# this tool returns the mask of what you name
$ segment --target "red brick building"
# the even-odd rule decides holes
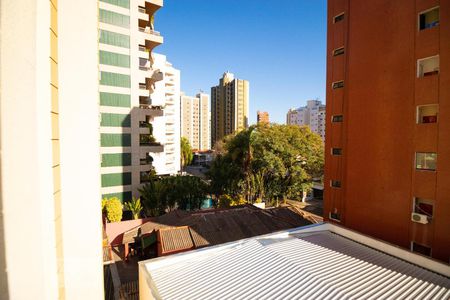
[[[450,255],[450,0],[373,0],[369,1],[347,0],[328,0],[327,103],[325,190],[325,218],[364,233],[449,263]]]

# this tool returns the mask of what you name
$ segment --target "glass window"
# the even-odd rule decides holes
[[[336,23],[341,21],[344,20],[344,13],[342,13],[338,15],[333,18],[333,22]]]
[[[105,23],[122,27],[127,28],[131,27],[130,26],[130,17],[125,15],[102,9],[100,9],[99,12],[99,22]]]
[[[332,122],[343,122],[343,115],[335,115],[333,116],[332,117]]]
[[[437,122],[438,114],[438,105],[424,105],[422,106],[418,106],[417,111],[417,124],[435,123]]]
[[[419,30],[422,30],[434,27],[439,25],[439,7],[437,7],[419,14]]]
[[[331,187],[340,188],[341,186],[341,182],[337,180],[331,180]]]
[[[417,153],[416,154],[416,169],[421,170],[429,170],[433,171],[436,170],[437,153],[425,153],[419,152]]]
[[[416,213],[420,214],[425,215],[430,218],[432,218],[433,214],[433,205],[434,201],[426,199],[419,198],[415,198],[414,201],[414,207],[413,212]]]
[[[415,242],[412,242],[411,250],[416,253],[418,253],[427,256],[431,256],[431,248],[427,246],[422,245]]]
[[[417,62],[417,76],[418,78],[427,77],[439,74],[439,55],[436,55],[436,56],[420,59]]]
[[[332,84],[332,88],[335,89],[343,88],[344,86],[344,81],[338,81],[333,83]]]
[[[342,155],[342,149],[340,148],[332,148],[332,155]]]
[[[338,48],[333,51],[333,56],[336,56],[344,54],[344,47],[340,47],[342,48]]]

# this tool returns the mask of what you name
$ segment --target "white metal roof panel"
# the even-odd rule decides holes
[[[169,256],[164,264],[155,264],[150,261],[145,265],[162,299],[446,299],[450,299],[450,279],[420,267],[353,241],[329,231],[320,231],[303,235],[291,235],[286,238],[277,238],[263,237],[247,240],[232,247],[201,253],[194,256],[178,257],[172,261]]]

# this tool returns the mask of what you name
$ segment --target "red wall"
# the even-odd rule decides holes
[[[348,227],[409,249],[412,240],[431,247],[433,257],[449,262],[450,254],[450,7],[450,1],[410,0],[373,0],[369,1],[329,0],[328,5],[327,99],[327,127],[325,179],[325,218],[337,210],[341,217],[341,223]],[[421,197],[434,200],[435,213],[430,224],[424,225],[411,222],[411,213],[413,209],[413,197]],[[436,55],[440,54],[440,74],[434,77],[416,79],[416,59]],[[418,104],[439,103],[439,122],[435,124],[416,124],[416,108]],[[440,26],[418,32],[418,12],[440,5]],[[438,153],[438,167],[436,172],[415,170],[415,152],[428,152]],[[331,90],[331,82],[344,79],[344,89]],[[345,55],[332,57],[332,50],[345,45]],[[344,114],[344,123],[331,123],[331,115]],[[331,147],[343,147],[343,156],[331,156]],[[345,21],[333,24],[333,17],[345,11]],[[341,180],[342,188],[330,188],[329,180]]]

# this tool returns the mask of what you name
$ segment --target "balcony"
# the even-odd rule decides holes
[[[158,70],[154,70],[150,76],[150,77],[147,78],[147,82],[148,84],[152,84],[156,82],[161,81],[164,79],[164,73],[157,69]]]
[[[146,49],[148,49],[148,51],[152,51],[154,47],[161,45],[163,42],[163,38],[159,32],[151,29],[147,26],[148,27],[139,27],[140,36],[139,37],[139,44],[141,45],[145,45]]]
[[[158,152],[164,152],[164,147],[161,143],[157,142],[156,141],[152,134],[140,134],[140,146],[144,148],[145,152],[155,153]]]
[[[150,18],[150,17],[145,8],[145,7],[138,6],[138,17],[139,23],[140,25],[149,24]],[[142,22],[144,23],[141,23]]]
[[[175,89],[171,88],[166,88],[165,92],[167,96],[168,95],[175,95]]]
[[[145,7],[146,11],[149,15],[152,15],[159,9],[163,6],[163,0],[139,0],[138,2],[138,6],[143,7]]]

